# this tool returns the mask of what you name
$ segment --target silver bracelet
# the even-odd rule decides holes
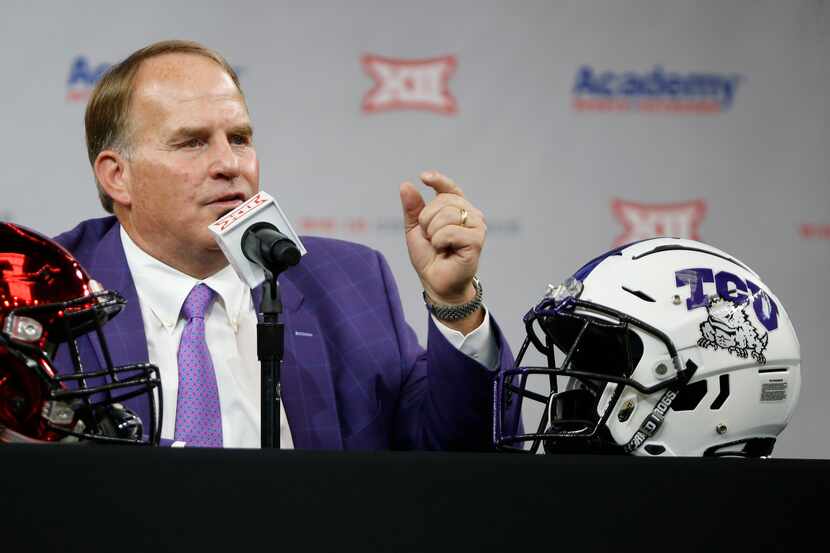
[[[437,304],[433,302],[427,293],[423,290],[423,297],[426,304],[431,313],[438,319],[444,321],[456,321],[464,319],[472,314],[481,307],[483,296],[483,288],[479,278],[477,276],[473,278],[473,285],[476,291],[475,297],[469,302],[458,305],[447,305]]]

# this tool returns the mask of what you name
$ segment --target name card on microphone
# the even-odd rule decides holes
[[[298,236],[274,198],[265,192],[260,191],[241,205],[212,224],[208,228],[213,234],[216,241],[237,274],[251,289],[260,285],[265,279],[265,273],[261,267],[247,259],[242,251],[242,238],[245,230],[255,223],[262,222],[268,222],[274,224],[280,232],[289,238],[296,244],[302,256],[307,253]]]

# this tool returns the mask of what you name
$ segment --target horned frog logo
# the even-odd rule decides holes
[[[744,308],[748,303],[741,306],[734,304],[717,296],[706,307],[709,316],[700,326],[702,336],[698,341],[699,346],[716,350],[723,349],[730,353],[746,359],[750,355],[760,364],[766,364],[764,353],[767,347],[769,337],[767,332],[760,334],[750,321]]]

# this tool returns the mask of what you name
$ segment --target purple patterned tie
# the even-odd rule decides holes
[[[205,313],[215,294],[213,290],[204,284],[199,284],[191,290],[182,307],[181,314],[187,321],[180,341],[178,353],[179,378],[175,428],[175,440],[186,442],[187,446],[222,447],[223,443],[221,411],[215,372],[205,338]]]

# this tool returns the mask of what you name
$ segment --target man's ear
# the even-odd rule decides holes
[[[95,159],[94,167],[94,171],[98,181],[105,192],[112,198],[114,203],[129,206],[131,202],[130,173],[128,164],[125,156],[114,150],[102,150]]]

